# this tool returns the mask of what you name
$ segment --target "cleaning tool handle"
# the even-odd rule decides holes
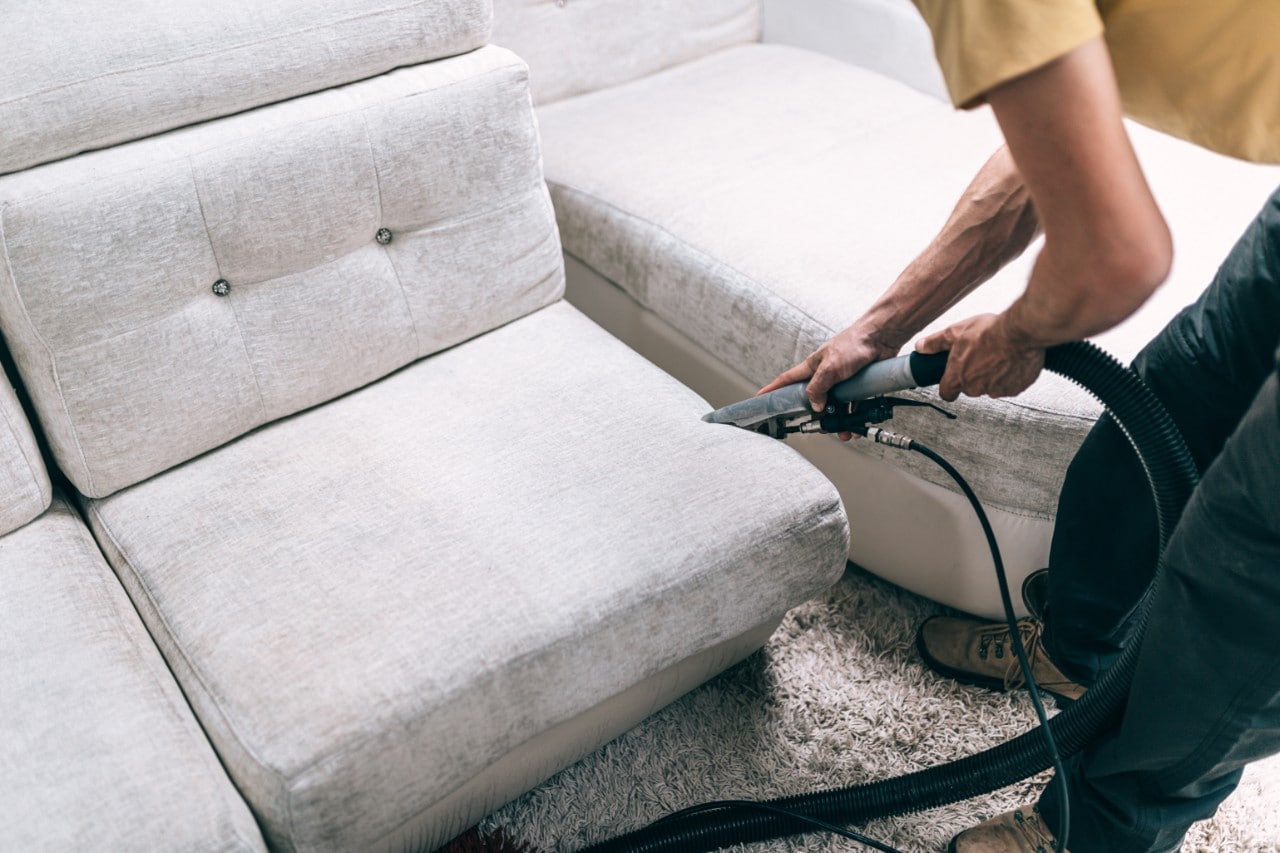
[[[833,386],[828,397],[838,403],[854,403],[874,397],[906,390],[937,384],[945,369],[948,354],[944,352],[930,355],[913,352],[906,356],[901,356],[870,364],[850,378]]]
[[[949,354],[948,350],[932,354],[926,354],[914,351],[908,356],[911,373],[919,387],[933,386],[939,383],[946,369]]]

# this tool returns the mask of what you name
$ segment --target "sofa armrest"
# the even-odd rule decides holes
[[[944,101],[948,100],[942,75],[934,56],[930,33],[925,23],[909,0],[763,0],[763,41],[807,48],[879,72]]]

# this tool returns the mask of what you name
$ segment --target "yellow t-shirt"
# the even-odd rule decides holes
[[[1041,67],[1101,33],[1111,54],[1126,114],[1140,122],[1223,153],[1253,161],[1280,163],[1280,0],[913,0],[932,29],[936,52],[954,103],[965,108],[980,104],[989,88]]]

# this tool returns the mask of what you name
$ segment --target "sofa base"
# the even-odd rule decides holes
[[[989,551],[979,523],[965,498],[858,450],[855,442],[846,447],[827,435],[795,436],[787,440],[836,485],[851,523],[850,560],[889,581],[938,602],[981,616],[1003,618],[1000,598]],[[759,388],[581,261],[566,253],[566,298],[589,317],[717,407],[751,396]],[[1026,615],[1017,591],[1026,575],[1046,565],[1054,521],[989,506],[985,508],[997,537],[1019,614]],[[931,436],[914,436],[929,444]]]
[[[442,800],[429,807],[422,814],[369,848],[374,851],[434,850],[493,811],[627,731],[694,688],[741,661],[762,647],[780,623],[778,618],[669,667],[596,706],[544,732],[512,750]]]

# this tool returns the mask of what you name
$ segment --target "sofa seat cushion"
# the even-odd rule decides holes
[[[560,302],[320,407],[294,416],[103,500],[87,502],[91,523],[273,846],[303,849],[369,849],[521,743],[688,656],[768,621],[832,583],[843,569],[848,527],[836,493],[825,479],[780,442],[700,422],[706,403]]]
[[[126,4],[15,4],[5,8],[5,59],[0,72],[0,174],[75,154],[377,75],[390,70],[471,50],[485,44],[492,17],[489,0],[289,0],[268,4],[239,0],[212,3],[166,0],[141,0]]]
[[[0,538],[0,764],[0,850],[148,850],[199,851],[264,850],[263,841],[249,811],[232,786],[139,618],[81,521],[64,503],[55,499],[51,509],[27,525]]]
[[[885,77],[808,52],[774,45],[738,46],[634,82],[547,105],[539,110],[545,168],[565,249],[752,382],[764,384],[859,316],[939,230],[967,183],[1002,140],[990,111],[963,113]],[[933,413],[899,411],[893,426],[929,442],[956,464],[985,501],[1020,514],[1051,518],[1066,463],[1100,409],[1090,397],[1058,377],[1047,375],[1016,400],[962,399],[952,407],[961,419],[943,424]],[[1170,282],[1131,320],[1099,338],[1099,343],[1127,362],[1180,306],[1197,297],[1234,241],[1280,180],[1280,169],[1239,163],[1133,125],[1138,152],[1176,237],[1176,262]],[[935,323],[932,329],[972,314],[1003,309],[1024,288],[1032,251]],[[927,460],[854,441],[848,451],[892,456],[893,463],[950,490],[954,484]]]

